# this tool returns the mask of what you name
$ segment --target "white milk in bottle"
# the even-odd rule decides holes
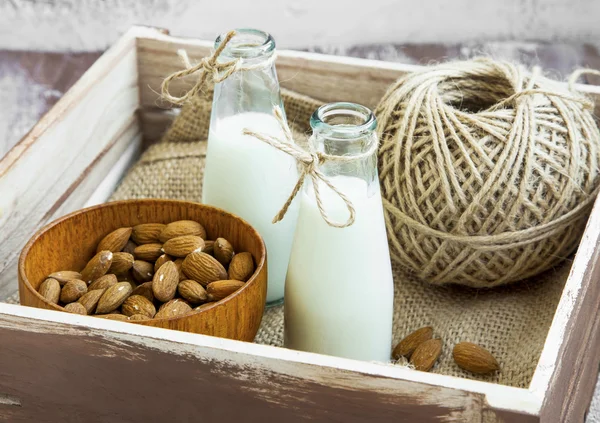
[[[273,224],[272,220],[293,189],[298,177],[295,160],[288,155],[250,136],[242,135],[242,129],[247,128],[253,131],[281,137],[281,127],[272,114],[248,112],[223,119],[211,127],[209,135],[203,193],[204,202],[224,209],[242,217],[255,227],[265,240],[268,253],[268,268],[269,282],[267,302],[277,301],[284,296],[284,278],[286,273],[296,222],[294,212],[297,216],[297,204],[293,205],[292,215],[288,215],[280,222]]]
[[[328,226],[318,210],[313,185],[309,182],[300,195],[300,210],[286,282],[285,301],[285,346],[289,348],[369,361],[389,361],[391,349],[393,305],[393,281],[381,198],[376,169],[376,156],[351,163],[328,163],[320,167],[335,187],[349,198],[356,212],[355,221],[351,226],[340,228]],[[310,121],[315,132],[312,141],[319,150],[331,155],[347,156],[359,153],[378,141],[374,131],[376,123],[372,113],[362,106],[344,103],[321,106]],[[321,182],[319,186],[322,203],[329,218],[337,222],[344,222],[349,214],[346,205],[338,195]]]
[[[269,34],[256,30],[240,29],[227,45],[220,56],[219,61],[241,60],[242,68],[215,86],[202,195],[204,203],[222,208],[247,220],[263,236],[267,250],[268,276],[267,303],[276,303],[283,298],[285,279],[298,212],[298,200],[293,203],[283,221],[272,225],[272,220],[286,200],[296,183],[298,175],[295,159],[251,136],[242,135],[244,129],[277,137],[282,137],[282,129],[273,114],[273,106],[282,106],[279,86],[273,61],[275,48],[275,42]],[[218,37],[215,48],[220,44],[222,37]]]

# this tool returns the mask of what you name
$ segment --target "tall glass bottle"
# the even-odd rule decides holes
[[[323,219],[317,206],[313,187],[308,177],[301,195],[300,210],[285,287],[285,346],[294,349],[364,360],[389,361],[391,348],[393,305],[393,280],[376,164],[376,152],[369,156],[345,163],[325,162],[320,169],[338,190],[348,196],[356,211],[355,224],[345,228],[330,227]],[[368,108],[352,103],[335,103],[321,106],[310,119],[313,132],[312,142],[316,150],[335,156],[364,155],[378,140],[375,130],[377,120]],[[348,210],[341,198],[321,182],[319,189],[326,213],[333,221],[344,222],[348,217]]]
[[[219,57],[219,61],[226,62],[241,58],[241,64],[252,69],[236,71],[223,81],[215,85],[203,188],[203,202],[222,208],[243,218],[256,228],[265,240],[268,256],[268,284],[267,303],[276,303],[283,297],[285,277],[298,213],[298,204],[293,204],[283,220],[275,225],[271,221],[287,198],[298,178],[296,163],[292,157],[250,136],[242,135],[243,129],[247,128],[255,132],[265,133],[283,139],[283,133],[273,114],[273,106],[283,106],[273,58],[275,51],[275,42],[269,34],[258,30],[240,29],[227,45]],[[220,35],[215,42],[215,50],[224,37]]]

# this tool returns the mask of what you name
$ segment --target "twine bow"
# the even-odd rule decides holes
[[[272,223],[276,223],[283,219],[294,199],[302,187],[306,176],[311,177],[317,206],[322,217],[329,226],[340,228],[351,226],[355,221],[356,212],[351,200],[331,183],[328,177],[319,169],[319,165],[328,162],[348,163],[370,157],[377,151],[377,143],[373,142],[367,151],[358,155],[346,156],[333,156],[315,150],[311,142],[309,142],[309,151],[305,151],[295,143],[290,129],[279,106],[275,106],[273,112],[284,134],[284,141],[268,134],[255,132],[245,128],[242,134],[251,136],[291,156],[300,164],[301,170],[298,180],[293,190],[280,210],[273,219]],[[348,219],[342,223],[332,220],[328,215],[323,204],[319,188],[319,181],[324,183],[343,201],[349,213]]]
[[[182,49],[177,52],[185,67],[185,69],[175,72],[164,79],[161,85],[161,94],[162,98],[174,104],[182,105],[199,93],[208,82],[218,83],[222,82],[236,72],[263,69],[269,67],[275,59],[275,53],[268,60],[252,65],[244,64],[243,59],[239,58],[230,61],[219,63],[218,59],[225,48],[236,34],[236,31],[229,31],[225,37],[211,56],[205,57],[196,65],[192,65],[186,51]],[[170,93],[169,88],[172,81],[184,78],[195,73],[199,73],[199,77],[195,84],[191,89],[180,96],[175,96]]]

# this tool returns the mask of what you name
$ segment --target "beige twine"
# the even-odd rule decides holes
[[[346,156],[333,156],[315,150],[312,138],[308,144],[309,151],[303,150],[295,143],[290,129],[280,107],[275,106],[273,112],[282,129],[285,139],[281,140],[268,134],[255,132],[245,128],[242,134],[254,137],[293,157],[302,168],[297,182],[292,192],[280,210],[273,219],[272,223],[276,223],[282,220],[292,202],[302,187],[306,176],[310,176],[315,194],[316,203],[322,217],[329,226],[343,228],[350,226],[354,223],[356,212],[350,199],[333,185],[329,179],[320,171],[319,166],[327,162],[347,163],[371,157],[377,150],[377,142],[373,142],[367,151],[358,155]],[[349,213],[347,221],[343,223],[336,222],[330,219],[323,205],[319,188],[319,181],[323,182],[343,200]]]
[[[162,98],[171,102],[171,103],[181,105],[193,98],[201,92],[203,87],[209,82],[218,83],[222,82],[235,72],[256,70],[263,69],[270,67],[275,59],[275,53],[269,59],[253,65],[245,64],[242,58],[235,59],[227,62],[219,63],[218,59],[225,48],[236,34],[236,31],[229,31],[226,36],[215,51],[211,56],[204,57],[198,64],[192,65],[185,50],[178,50],[178,54],[183,62],[185,69],[173,73],[164,79],[161,85],[161,94]],[[173,96],[169,90],[170,84],[175,80],[187,77],[197,73],[199,74],[198,80],[192,88],[180,96]]]
[[[424,280],[436,284],[457,283],[475,287],[490,287],[526,278],[551,267],[569,255],[576,247],[599,187],[598,178],[600,135],[591,111],[593,103],[573,90],[574,81],[586,71],[574,72],[569,82],[570,91],[563,85],[542,76],[538,68],[530,73],[520,66],[488,59],[443,64],[403,77],[389,88],[376,110],[382,142],[379,155],[379,169],[391,250],[394,260]]]

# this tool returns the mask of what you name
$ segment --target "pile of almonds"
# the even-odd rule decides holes
[[[203,308],[230,295],[242,287],[255,271],[254,260],[249,252],[235,253],[231,244],[225,239],[207,240],[206,231],[200,223],[188,220],[182,220],[167,224],[155,223],[140,224],[131,228],[119,228],[106,235],[97,246],[96,254],[81,271],[66,270],[52,273],[39,287],[38,291],[47,300],[62,307],[68,312],[126,321],[135,321],[180,316]]]
[[[397,360],[403,357],[409,360],[416,370],[427,371],[431,370],[442,353],[442,343],[441,339],[433,338],[433,327],[423,327],[413,332],[400,341],[394,349],[392,354],[393,358]],[[476,344],[468,342],[461,342],[456,344],[453,350],[453,358],[456,364],[464,370],[479,374],[486,374],[499,370],[499,365],[497,361],[489,351]]]

